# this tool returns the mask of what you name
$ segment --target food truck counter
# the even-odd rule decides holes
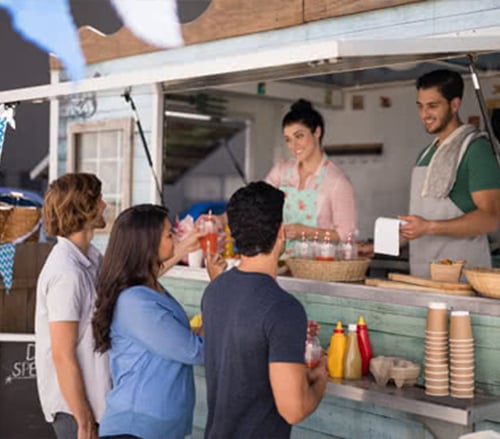
[[[359,316],[363,315],[368,325],[374,355],[395,356],[423,364],[427,306],[432,301],[446,302],[451,309],[470,310],[475,342],[475,375],[476,397],[471,400],[459,400],[449,397],[428,397],[423,392],[423,367],[416,387],[398,389],[392,384],[385,388],[374,385],[371,380],[360,382],[330,382],[324,399],[315,413],[302,423],[294,427],[292,437],[325,438],[343,437],[348,438],[371,437],[397,438],[406,437],[425,437],[456,438],[461,434],[476,430],[494,429],[500,431],[500,389],[500,348],[496,341],[500,335],[500,301],[484,298],[390,289],[354,283],[323,282],[280,276],[278,281],[282,287],[297,297],[305,307],[309,319],[317,320],[321,326],[320,338],[322,346],[326,349],[335,322],[340,319],[344,324],[356,322]],[[183,305],[189,315],[198,314],[203,291],[209,280],[204,269],[176,266],[162,278],[162,282]],[[204,373],[202,367],[196,369],[197,403],[195,414],[195,428],[202,431],[206,414]]]

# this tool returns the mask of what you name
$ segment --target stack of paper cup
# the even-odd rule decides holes
[[[450,344],[451,396],[458,398],[472,398],[474,394],[474,343],[469,311],[452,311],[450,319]]]
[[[449,389],[448,362],[448,308],[446,303],[433,302],[429,304],[427,316],[427,322],[425,348],[425,393],[429,395],[438,396],[444,396],[448,395]]]

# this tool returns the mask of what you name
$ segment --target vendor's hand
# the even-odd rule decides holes
[[[220,274],[226,270],[227,264],[226,260],[219,254],[215,253],[208,253],[206,259],[207,271],[211,280],[213,280]]]
[[[181,241],[175,243],[174,250],[174,256],[167,260],[162,263],[160,267],[158,272],[158,276],[161,276],[190,252],[194,251],[200,248],[199,238],[204,235],[196,230],[195,230],[190,233]]]
[[[357,247],[358,245],[358,256],[363,257],[371,258],[374,257],[374,247],[373,243],[368,243],[358,242]]]
[[[292,224],[289,224],[284,226],[286,240],[296,240],[300,239],[302,233],[306,233],[306,235],[310,228],[302,224],[296,223]]]
[[[428,234],[430,226],[430,222],[422,217],[414,215],[409,215],[407,216],[398,216],[398,220],[405,221],[400,227],[400,234],[403,239],[409,240],[413,240],[421,237]]]
[[[216,226],[217,230],[223,230],[224,226],[227,222],[227,218],[226,213],[222,213],[221,215],[207,214],[202,214],[197,218],[195,222],[195,226],[199,229],[200,229],[200,224],[204,221],[209,219],[213,220]]]
[[[200,245],[199,238],[203,236],[204,234],[195,229],[186,236],[180,241],[175,244],[175,253],[181,258],[186,255],[186,254],[199,249]]]

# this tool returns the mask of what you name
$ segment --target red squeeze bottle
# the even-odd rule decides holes
[[[372,357],[372,349],[369,337],[368,330],[367,326],[362,315],[358,318],[357,329],[357,335],[359,348],[362,360],[362,375],[368,374],[370,361]]]

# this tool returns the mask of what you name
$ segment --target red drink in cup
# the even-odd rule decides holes
[[[207,218],[203,219],[199,224],[200,232],[205,234],[199,238],[201,248],[205,254],[217,252],[217,246],[218,236],[216,224],[210,211]]]
[[[211,232],[199,238],[201,248],[205,254],[210,253],[216,253],[217,251],[217,246],[218,234],[216,233]]]

